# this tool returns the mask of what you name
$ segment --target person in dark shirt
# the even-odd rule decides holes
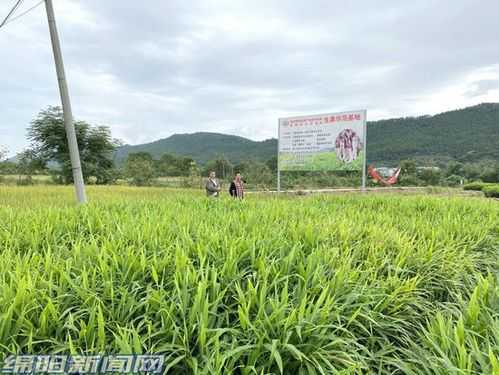
[[[241,173],[237,172],[235,175],[234,179],[231,183],[229,190],[230,195],[234,198],[244,199],[244,185],[245,181],[241,178]]]

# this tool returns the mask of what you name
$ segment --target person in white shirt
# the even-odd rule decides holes
[[[206,193],[208,197],[215,197],[215,198],[219,197],[221,189],[219,180],[216,177],[215,171],[211,171],[209,175],[209,177],[206,183]]]

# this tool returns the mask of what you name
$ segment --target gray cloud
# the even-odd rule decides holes
[[[496,0],[483,0],[479,6],[472,0],[402,2],[393,0],[381,2],[362,0],[348,2],[317,0],[308,2],[283,0],[263,1],[200,0],[187,2],[178,0],[138,2],[134,1],[55,0],[56,9],[75,115],[79,119],[111,126],[114,135],[129,143],[145,142],[180,132],[219,131],[260,139],[276,136],[276,120],[279,116],[367,107],[371,119],[432,113],[485,101],[499,101],[499,48],[497,44],[499,4]],[[26,146],[26,127],[40,109],[59,102],[57,87],[43,6],[0,31],[0,47],[7,57],[0,60],[2,79],[0,130],[0,144],[7,144],[13,153]],[[8,0],[0,3],[0,15],[5,14],[11,5]]]
[[[494,91],[499,91],[499,80],[495,79],[484,79],[475,82],[466,93],[470,98],[479,97],[486,95],[488,95],[491,91],[496,90]]]

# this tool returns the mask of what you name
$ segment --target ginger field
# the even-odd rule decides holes
[[[481,198],[383,194],[289,196],[251,195],[243,202],[223,198],[217,201],[207,199],[202,192],[130,187],[90,187],[88,206],[75,206],[71,187],[0,187],[0,360],[13,353],[46,354],[165,353],[165,373],[188,374],[499,374],[499,203]]]

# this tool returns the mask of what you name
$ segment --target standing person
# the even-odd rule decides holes
[[[244,199],[244,181],[241,176],[241,173],[237,172],[234,179],[231,183],[229,190],[230,195],[234,198]]]
[[[206,193],[208,197],[215,197],[215,198],[219,197],[221,188],[220,183],[216,177],[216,175],[214,171],[209,172],[209,177],[206,183]]]

